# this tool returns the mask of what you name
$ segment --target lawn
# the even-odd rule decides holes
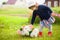
[[[48,37],[47,33],[48,31],[48,29],[46,28],[43,29],[43,37],[32,38],[30,37],[24,37],[17,34],[16,31],[23,25],[28,24],[28,18],[22,17],[10,16],[0,16],[0,40],[60,40],[60,25],[58,24],[53,24],[53,33],[52,37]],[[38,24],[34,24],[35,27],[39,27]]]
[[[60,23],[59,24],[58,22],[55,24],[53,24],[53,33],[52,37],[48,37],[47,33],[48,31],[48,29],[46,28],[43,29],[43,37],[32,38],[30,37],[24,37],[20,35],[19,35],[15,32],[23,25],[29,24],[28,23],[28,18],[24,17],[12,16],[0,16],[0,40],[60,40],[60,24],[59,26]],[[25,8],[16,8],[8,7],[6,8],[1,8],[0,10],[0,14],[25,14],[29,13],[29,9]],[[57,7],[56,9],[54,7],[53,10],[56,11],[57,8],[57,12],[58,14],[60,11],[58,11]],[[34,27],[39,27],[38,24],[34,24]],[[60,22],[60,20],[58,18],[57,21],[59,20],[59,22]]]
[[[29,13],[29,9],[27,8],[19,8],[7,7],[8,8],[4,7],[6,8],[0,8],[0,14],[25,14]]]
[[[20,8],[7,6],[7,7],[0,8],[0,14],[27,14],[31,13],[31,10],[27,8]],[[54,12],[59,13],[60,13],[60,7],[53,7],[55,8],[51,8]]]

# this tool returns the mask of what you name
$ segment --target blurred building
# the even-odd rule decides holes
[[[11,5],[15,4],[17,0],[8,0],[7,3],[7,4],[11,4]]]
[[[45,2],[47,6],[51,7],[55,7],[60,6],[60,0],[46,0]]]
[[[60,6],[60,0],[46,0],[45,3],[48,7],[55,7]],[[14,4],[19,5],[23,4],[24,5],[23,1],[25,0],[8,0],[7,3],[8,4],[12,4],[10,5]]]

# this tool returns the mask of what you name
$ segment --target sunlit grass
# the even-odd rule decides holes
[[[28,14],[29,13],[29,9],[27,8],[15,8],[9,7],[7,8],[1,8],[0,10],[0,14]]]
[[[48,30],[49,29],[45,28],[43,30],[43,37],[39,37],[35,38],[27,37],[23,36],[25,37],[18,35],[16,31],[23,25],[29,24],[28,23],[28,18],[22,17],[9,16],[0,16],[0,40],[60,40],[60,25],[58,24],[53,24],[53,34],[50,38],[47,34]],[[34,24],[34,27],[41,27],[37,25],[39,24]],[[1,26],[2,25],[4,26]]]

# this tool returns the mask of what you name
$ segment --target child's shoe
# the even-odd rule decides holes
[[[42,32],[39,32],[38,36],[41,37],[42,37]]]
[[[48,36],[52,36],[52,32],[48,32]]]

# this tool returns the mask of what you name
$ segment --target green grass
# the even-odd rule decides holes
[[[52,8],[53,11],[57,13],[60,13],[60,7],[56,7]]]
[[[29,9],[25,8],[15,8],[9,7],[7,8],[1,8],[0,10],[0,14],[25,14],[29,13]]]
[[[0,40],[60,40],[60,25],[56,24],[53,24],[53,33],[52,37],[48,37],[47,33],[48,31],[48,29],[46,28],[43,29],[43,37],[32,38],[30,37],[24,37],[17,34],[16,31],[23,25],[27,24],[28,22],[28,18],[21,17],[9,16],[0,16]],[[33,25],[36,27],[39,27],[38,24]],[[1,27],[1,25],[2,25],[2,26]]]
[[[14,7],[16,8],[8,6],[6,7],[0,8],[0,14],[26,14],[30,13],[30,10],[27,8],[18,8]],[[54,12],[59,13],[60,13],[60,7],[53,7],[55,8],[51,8]]]

